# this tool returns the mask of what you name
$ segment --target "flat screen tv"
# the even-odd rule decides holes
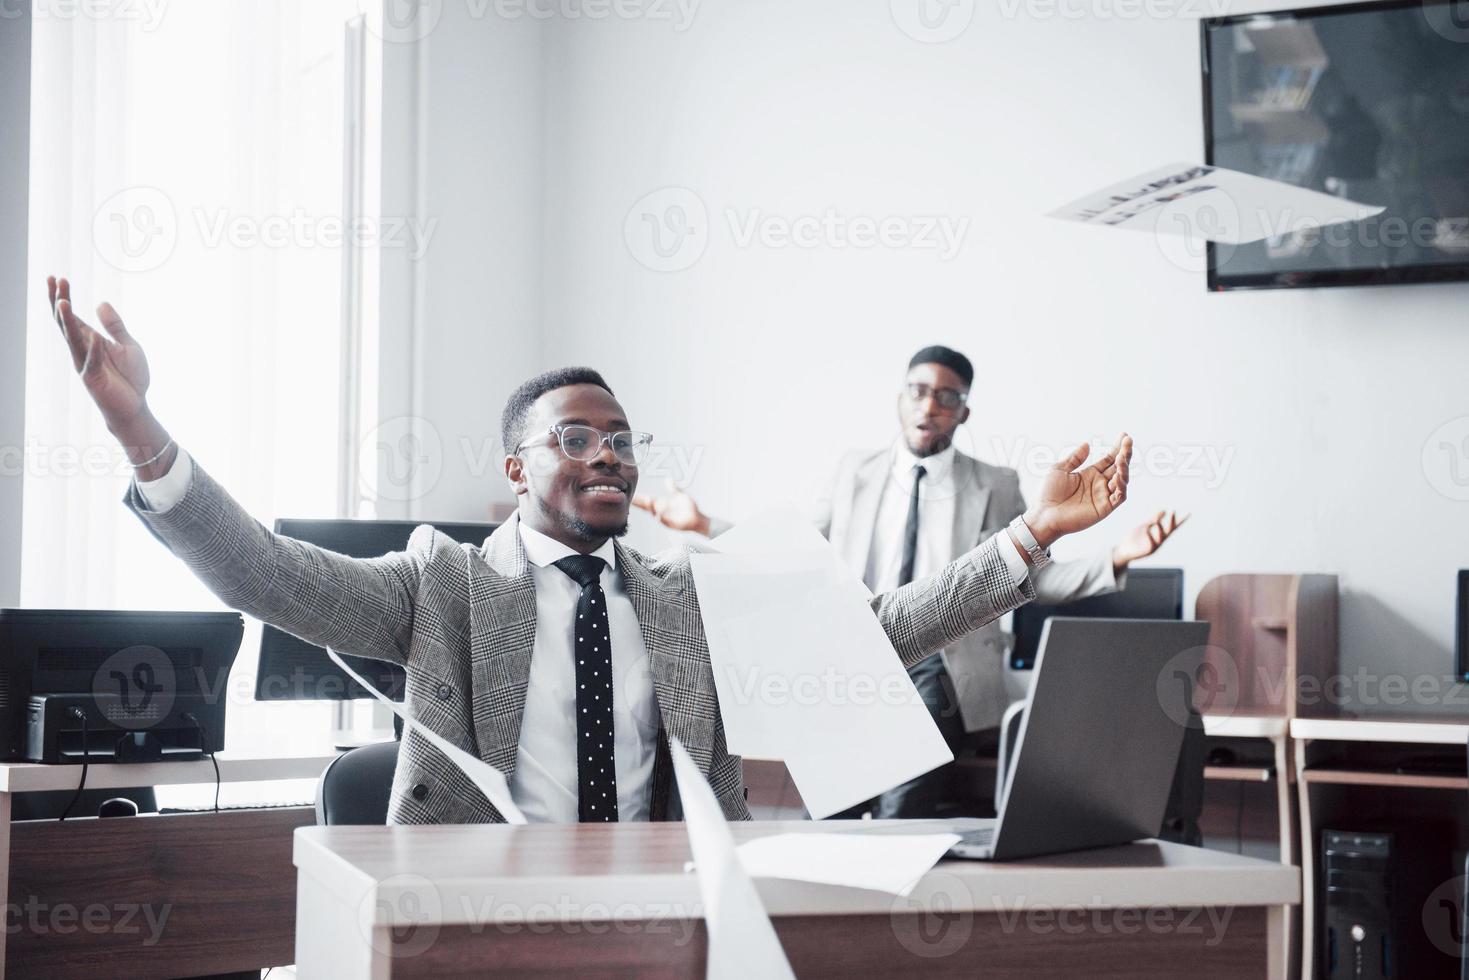
[[[1469,8],[1461,0],[1391,0],[1206,19],[1201,26],[1206,163],[1295,184],[1387,210],[1364,221],[1308,230],[1291,230],[1256,243],[1209,245],[1207,279],[1210,290],[1408,283],[1469,279]]]

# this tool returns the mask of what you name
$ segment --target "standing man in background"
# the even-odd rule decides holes
[[[1007,525],[1027,509],[1016,470],[984,463],[955,449],[954,432],[971,416],[967,401],[975,371],[965,355],[944,346],[929,346],[912,356],[897,404],[902,440],[888,450],[849,452],[839,466],[828,495],[820,500],[814,520],[852,570],[860,570],[867,586],[877,595],[931,574]],[[951,750],[957,752],[966,732],[977,733],[980,745],[997,743],[998,725],[1009,701],[1004,684],[1005,639],[997,620],[908,670]],[[1121,589],[1130,562],[1151,556],[1182,523],[1176,514],[1159,512],[1153,520],[1132,530],[1107,555],[1050,565],[1033,576],[1038,602],[1059,603]],[[874,809],[877,818],[945,817],[954,799],[955,765],[948,764],[893,789],[847,815]],[[730,525],[703,513],[689,494],[678,490],[660,498],[638,495],[632,503],[656,516],[667,527],[714,537]]]

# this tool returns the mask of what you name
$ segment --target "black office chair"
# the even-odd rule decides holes
[[[316,817],[318,825],[386,825],[392,783],[400,744],[395,740],[362,746],[340,755],[329,764],[319,780],[316,802]]]

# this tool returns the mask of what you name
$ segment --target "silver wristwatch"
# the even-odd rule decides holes
[[[1042,548],[1021,516],[1017,516],[1007,527],[1015,539],[1026,552],[1029,558],[1030,571],[1034,573],[1051,564],[1052,560],[1047,550]]]

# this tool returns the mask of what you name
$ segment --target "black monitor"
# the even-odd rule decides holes
[[[243,636],[243,618],[236,612],[0,608],[0,758],[53,762],[143,761],[196,756],[223,748],[229,673]]]
[[[322,700],[337,701],[372,698],[371,694],[346,675],[329,657],[325,650],[266,624],[262,632],[255,700]],[[498,525],[491,523],[457,523],[414,521],[336,519],[280,519],[275,522],[275,532],[356,558],[374,558],[405,549],[414,529],[426,522],[457,542],[479,545]],[[405,691],[404,669],[394,664],[366,658],[343,656],[353,669],[394,700],[402,701]]]
[[[1018,608],[1013,615],[1014,646],[1010,658],[1012,669],[1028,670],[1034,667],[1044,625],[1051,616],[1121,619],[1181,620],[1183,616],[1183,570],[1176,568],[1140,568],[1127,571],[1125,587],[1120,591],[1055,605],[1033,602]]]
[[[1460,681],[1469,682],[1469,569],[1460,569],[1457,574],[1456,627],[1456,661],[1457,671]]]

